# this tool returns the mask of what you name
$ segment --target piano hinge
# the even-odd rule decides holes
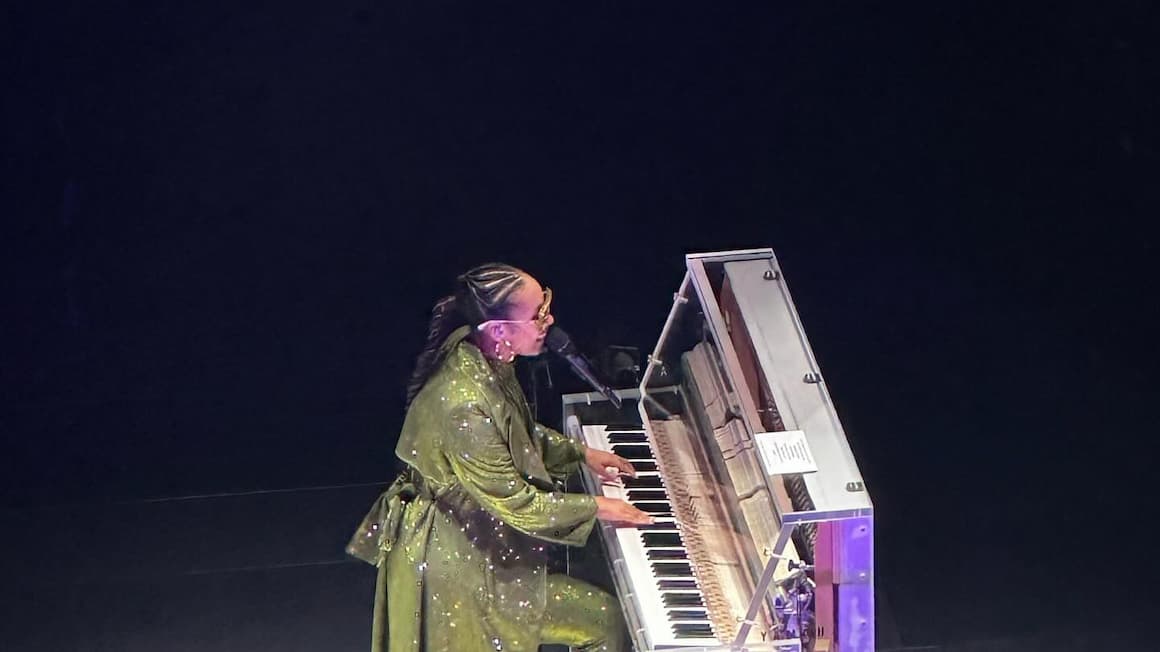
[[[803,378],[803,382],[810,384],[817,384],[821,382],[821,375],[814,372],[807,372]]]
[[[780,277],[779,273],[775,270],[769,269],[771,270],[766,270],[763,274],[763,280],[778,280]]]

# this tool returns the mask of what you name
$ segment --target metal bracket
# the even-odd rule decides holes
[[[767,563],[763,573],[755,588],[753,596],[750,601],[749,608],[733,642],[733,647],[739,647],[743,645],[766,597],[770,589],[775,571],[795,526],[791,523],[783,523],[771,552],[771,558]]]

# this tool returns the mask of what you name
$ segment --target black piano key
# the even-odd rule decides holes
[[[629,460],[639,459],[642,460],[651,460],[656,459],[649,446],[645,445],[629,444],[614,444],[612,447],[612,452]]]
[[[647,443],[647,435],[643,432],[635,433],[620,432],[616,433],[609,433],[607,438],[609,442],[613,444],[630,443]]]
[[[643,433],[644,431],[643,426],[638,423],[636,424],[609,424],[605,426],[605,431],[609,433],[616,432],[638,432]]]
[[[682,546],[683,542],[679,534],[675,532],[646,532],[641,535],[645,547],[670,546]]]
[[[690,564],[686,562],[679,562],[666,561],[662,562],[655,562],[651,564],[654,574],[658,577],[692,577],[693,575]]]
[[[644,471],[657,471],[658,469],[656,462],[645,460],[632,460],[631,463],[635,470],[639,472]]]
[[[658,522],[658,523],[638,525],[634,528],[643,531],[659,531],[668,532],[679,528],[672,522]]]
[[[655,515],[671,515],[672,511],[672,507],[671,503],[665,502],[652,502],[644,501],[640,502],[628,501],[641,511]]]
[[[670,620],[699,620],[704,621],[708,618],[706,610],[702,609],[674,609],[666,611]]]
[[[673,560],[688,559],[688,554],[687,550],[681,549],[652,549],[647,551],[647,558],[650,560]]]
[[[627,499],[629,502],[644,501],[669,501],[669,494],[663,490],[629,490]]]
[[[679,607],[700,607],[704,606],[701,594],[689,593],[663,593],[661,597],[665,606],[670,608]]]
[[[707,623],[675,623],[672,628],[677,638],[710,638],[713,636],[711,626]]]
[[[685,590],[699,590],[699,588],[694,580],[688,579],[663,579],[658,581],[657,585],[662,591]]]
[[[637,477],[622,477],[621,479],[625,487],[629,489],[648,488],[659,488],[663,487],[662,479],[658,476],[641,476]]]

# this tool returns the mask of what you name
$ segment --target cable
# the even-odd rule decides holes
[[[109,507],[142,504],[154,504],[224,498],[317,491],[337,490],[377,486],[389,486],[390,480],[368,482],[313,486],[302,486],[285,488],[199,494],[96,502],[59,503],[44,505],[12,506],[0,507],[0,510],[15,511],[32,511],[84,506],[88,507],[97,506]]]
[[[389,485],[391,481],[377,481],[375,482],[355,483],[335,485],[305,486],[277,489],[268,489],[233,492],[224,492],[209,494],[198,494],[183,496],[164,497],[118,501],[109,504],[120,505],[146,503],[160,503],[219,498],[301,492],[308,491],[320,491],[375,486],[384,486]]]

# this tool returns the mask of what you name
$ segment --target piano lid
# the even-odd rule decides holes
[[[809,494],[788,499],[780,476],[764,475],[780,519],[792,523],[872,514],[872,504],[785,283],[785,278],[771,249],[747,250],[686,255],[687,271],[640,384],[642,417],[645,421],[670,418],[695,409],[711,422],[731,418],[744,426],[740,437],[755,442],[756,433],[800,429],[818,470],[792,478]],[[688,391],[689,354],[699,343],[706,343],[724,385],[715,391]]]

